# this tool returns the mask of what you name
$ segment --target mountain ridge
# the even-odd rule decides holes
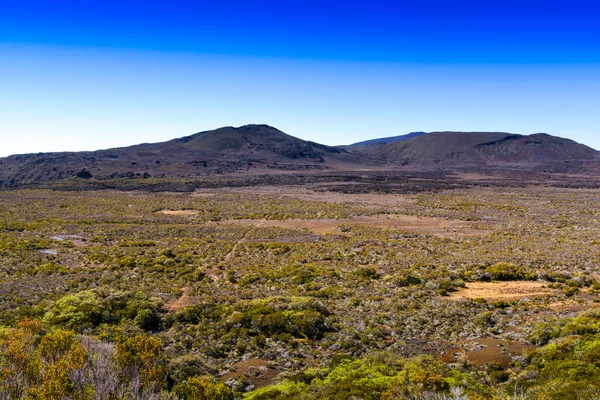
[[[598,151],[569,139],[558,137],[543,133],[528,135],[500,132],[430,132],[407,141],[397,142],[382,146],[376,156],[385,157],[388,161],[397,162],[403,165],[414,164],[437,164],[463,166],[473,165],[529,164],[562,162],[574,160],[589,161],[596,159],[600,155]]]
[[[84,179],[143,178],[157,177],[168,178],[184,178],[259,171],[263,173],[278,173],[298,171],[391,169],[412,166],[416,168],[473,168],[509,165],[527,167],[544,164],[553,165],[571,162],[589,163],[600,159],[598,151],[569,139],[543,134],[524,135],[499,132],[420,132],[368,141],[349,146],[329,146],[297,138],[266,124],[251,124],[238,127],[229,126],[177,138],[167,141],[92,151],[23,154],[0,158],[0,187],[41,183],[75,177]]]

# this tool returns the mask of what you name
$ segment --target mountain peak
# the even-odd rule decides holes
[[[202,132],[161,143],[142,144],[128,147],[88,152],[37,154],[7,157],[0,162],[0,186],[18,183],[36,183],[76,176],[82,171],[86,171],[85,175],[96,179],[150,177],[194,177],[262,169],[263,173],[281,170],[308,170],[344,166],[351,169],[353,165],[360,164],[358,157],[331,147],[303,140],[287,134],[271,126],[264,124],[250,124],[238,127],[229,126]]]

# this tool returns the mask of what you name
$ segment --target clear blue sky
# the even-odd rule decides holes
[[[327,144],[345,144],[376,137],[397,135],[415,131],[454,130],[501,131],[524,133],[543,132],[568,137],[600,149],[600,1],[482,1],[388,1],[240,0],[155,1],[149,0],[55,1],[0,0],[0,156],[16,153],[67,150],[87,150],[166,140],[222,126],[264,122],[298,137]]]

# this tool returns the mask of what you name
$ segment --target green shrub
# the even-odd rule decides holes
[[[196,377],[190,378],[178,384],[173,388],[173,392],[182,400],[234,400],[233,392],[226,386],[222,383],[217,381],[213,378],[206,376],[202,377]]]
[[[84,291],[71,295],[67,295],[58,300],[48,312],[44,315],[43,322],[50,325],[63,327],[81,332],[88,329],[92,329],[101,324],[117,324],[128,321],[145,330],[157,330],[161,321],[159,311],[163,301],[139,292],[116,292],[104,297],[93,291]]]
[[[304,297],[273,297],[253,301],[245,306],[238,307],[239,311],[229,318],[229,324],[255,329],[266,335],[274,335],[282,333],[288,333],[294,336],[312,339],[321,339],[324,333],[330,330],[325,321],[329,313],[325,307],[313,299]]]
[[[360,267],[356,272],[356,274],[360,277],[364,279],[378,279],[380,276],[374,268],[370,267]]]
[[[525,280],[536,280],[538,275],[531,273],[527,273],[520,267],[509,263],[501,262],[485,268],[485,272],[492,276],[492,280],[502,281]]]

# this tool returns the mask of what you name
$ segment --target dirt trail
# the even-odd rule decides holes
[[[178,299],[171,303],[165,304],[164,308],[170,311],[176,311],[193,305],[196,303],[196,299],[190,295],[190,288],[186,287],[181,288],[182,294]]]
[[[223,261],[217,265],[217,268],[225,264],[230,261],[233,256],[234,256],[237,249],[240,245],[246,241],[248,236],[250,232],[257,228],[262,227],[266,221],[263,218],[262,220],[258,220],[256,224],[248,229],[244,234],[242,238],[237,241],[229,253],[227,253]]]
[[[231,250],[227,253],[222,261],[216,265],[206,270],[207,275],[209,275],[215,282],[219,280],[218,274],[221,267],[229,263],[234,256],[238,248],[241,244],[245,243],[247,239],[249,234],[255,229],[261,227],[265,222],[264,218],[263,220],[258,220],[256,224],[245,231],[244,235],[235,243]]]

